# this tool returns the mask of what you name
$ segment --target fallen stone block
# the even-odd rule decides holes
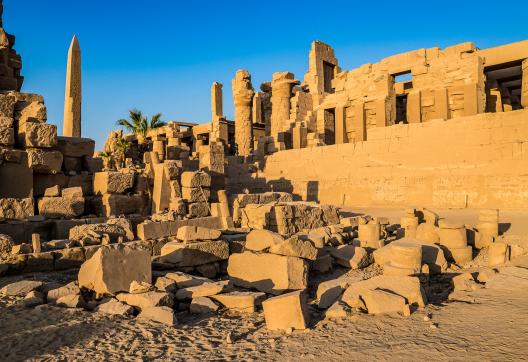
[[[14,243],[11,237],[7,235],[3,234],[0,234],[0,259],[4,259],[10,254],[14,245]]]
[[[221,281],[217,282],[207,282],[196,286],[188,287],[180,289],[176,292],[175,296],[177,300],[186,300],[201,297],[213,296],[229,289],[231,285],[229,281]]]
[[[133,231],[133,227],[131,222],[129,219],[122,217],[117,217],[113,218],[109,218],[106,222],[106,224],[113,225],[119,225],[125,232],[126,238],[130,241],[135,239],[135,236]]]
[[[330,272],[333,268],[333,260],[330,254],[319,254],[316,259],[316,260],[313,261],[310,269],[316,272],[321,273],[326,273]]]
[[[107,314],[116,315],[120,315],[125,316],[130,315],[134,312],[134,308],[131,306],[121,302],[113,298],[107,298],[104,300],[96,307],[95,311]]]
[[[261,292],[248,292],[234,291],[234,292],[219,294],[211,296],[211,298],[217,301],[221,304],[228,309],[237,311],[238,312],[248,313],[252,313],[256,312],[257,307],[261,305],[266,298],[266,294]]]
[[[174,326],[178,324],[177,319],[173,309],[165,306],[161,306],[159,307],[151,307],[143,309],[137,318],[141,320],[146,320],[164,324],[170,326]]]
[[[86,307],[86,303],[82,295],[78,294],[69,294],[71,295],[66,295],[59,298],[55,302],[57,306],[69,308],[84,308]]]
[[[14,128],[8,126],[0,125],[0,145],[5,146],[10,146],[14,145],[15,141],[15,133]]]
[[[44,196],[47,197],[57,197],[61,196],[61,186],[59,185],[53,185],[55,186],[47,187],[44,191]]]
[[[158,277],[156,280],[155,285],[154,285],[158,290],[163,291],[167,293],[174,293],[177,291],[178,287],[175,281],[169,278],[165,277]]]
[[[45,303],[45,297],[43,293],[33,290],[35,291],[32,291],[27,294],[26,295],[22,301],[22,305],[26,307],[34,307],[38,305],[41,305]]]
[[[39,214],[48,218],[74,218],[80,216],[84,213],[85,207],[85,199],[82,197],[76,197],[72,198],[68,197],[44,197],[38,200],[38,206]]]
[[[318,301],[319,299],[318,306],[319,308],[323,309],[327,308],[336,302],[350,284],[361,281],[363,279],[360,277],[343,277],[334,279],[320,283],[318,286],[316,294]]]
[[[95,194],[121,194],[128,190],[132,188],[134,184],[134,173],[128,173],[112,171],[96,172],[94,176],[93,186]]]
[[[129,290],[132,280],[151,283],[152,279],[150,253],[143,250],[133,249],[127,246],[121,245],[114,247],[102,246],[97,252],[81,266],[78,277],[79,281],[79,286],[92,290],[101,295],[107,294],[114,295],[119,292],[125,292]]]
[[[190,218],[201,218],[209,216],[209,211],[208,204],[205,202],[195,202],[197,203],[192,203],[188,204],[188,212],[187,216]]]
[[[351,315],[351,311],[349,307],[344,303],[340,301],[337,301],[331,305],[325,312],[325,317],[329,319],[341,319],[349,317]]]
[[[342,266],[353,269],[360,269],[366,267],[372,263],[372,256],[364,248],[351,245],[342,245],[335,248],[330,246],[329,249],[330,255],[334,258],[336,263]]]
[[[221,232],[218,230],[195,226],[187,225],[189,226],[183,226],[178,228],[177,235],[177,239],[187,242],[203,240],[216,240],[220,238]]]
[[[349,305],[350,307],[355,308],[361,307],[363,304],[360,298],[361,293],[367,290],[381,289],[395,293],[405,298],[407,303],[411,305],[416,304],[420,307],[425,307],[426,301],[425,293],[424,292],[417,277],[403,276],[387,276],[381,275],[365,280],[353,283],[346,289],[342,296],[342,301]]]
[[[154,286],[149,283],[143,282],[139,282],[135,280],[131,282],[128,293],[133,294],[139,294],[146,293],[155,289]]]
[[[493,269],[486,269],[479,271],[479,272],[477,276],[477,281],[480,283],[485,283],[492,279],[497,273],[497,270]]]
[[[197,286],[206,283],[213,282],[210,279],[202,277],[192,275],[181,272],[170,272],[165,275],[165,277],[172,280],[176,283],[178,288],[185,288]]]
[[[0,198],[0,218],[17,220],[26,219],[34,215],[34,209],[33,198],[24,198],[20,199],[12,198]]]
[[[24,254],[28,254],[33,252],[31,244],[23,243],[21,244],[13,245],[11,250],[11,254],[15,255]]]
[[[303,259],[272,254],[257,254],[248,251],[238,254],[232,254],[229,258],[227,270],[230,278],[236,285],[247,288],[254,288],[260,291],[273,294],[280,294],[288,290],[303,289],[307,287],[308,265]]]
[[[0,294],[7,296],[24,296],[32,291],[38,290],[42,287],[43,283],[39,281],[22,280],[22,281],[15,282],[7,285],[0,289]]]
[[[366,290],[362,291],[360,295],[367,309],[369,314],[379,314],[402,313],[409,314],[405,310],[408,306],[405,299],[401,296],[384,290],[376,289],[374,290]]]
[[[422,240],[427,243],[432,244],[440,243],[439,242],[440,238],[439,237],[438,229],[434,224],[428,223],[422,223],[417,226],[416,233],[416,239],[418,240]]]
[[[453,289],[455,292],[460,291],[471,291],[476,289],[477,285],[471,273],[463,273],[453,277],[451,281],[452,281]]]
[[[213,263],[205,264],[197,266],[196,267],[196,271],[201,275],[207,278],[215,278],[220,271],[220,267],[217,261]]]
[[[488,266],[495,266],[504,265],[509,259],[509,247],[506,243],[496,242],[489,245],[488,250]]]
[[[214,241],[195,242],[189,244],[178,242],[170,242],[164,245],[161,249],[160,255],[163,262],[174,264],[181,267],[202,265],[222,260],[227,260],[229,256],[229,244],[223,240],[216,240]]]
[[[63,161],[63,157],[61,153],[57,151],[50,151],[39,149],[27,149],[28,159],[28,166],[33,169],[35,173],[52,174],[58,174],[61,170]]]
[[[148,292],[136,294],[126,293],[120,293],[116,295],[116,299],[119,301],[135,307],[141,310],[151,307],[164,306],[172,307],[173,303],[173,300],[170,294],[164,292],[152,291],[148,291]]]
[[[70,229],[68,239],[78,241],[88,240],[100,240],[104,235],[108,235],[110,242],[117,242],[120,237],[126,238],[127,234],[123,227],[116,224],[97,223],[93,224],[84,224],[75,226]]]
[[[310,240],[302,240],[297,236],[293,236],[289,238],[278,244],[273,245],[269,248],[269,252],[273,254],[296,257],[309,260],[316,260],[318,251]]]
[[[95,140],[87,138],[72,137],[58,136],[56,148],[66,157],[73,157],[80,158],[84,156],[93,156],[95,148]]]
[[[74,281],[67,284],[61,287],[49,290],[47,294],[47,299],[48,303],[56,303],[56,301],[60,298],[65,296],[70,295],[80,294],[80,289],[78,285],[78,282]]]
[[[253,230],[248,233],[246,237],[245,249],[255,251],[263,251],[269,248],[274,245],[280,244],[284,241],[283,237],[277,233],[267,230],[261,229],[263,230]]]
[[[25,147],[29,147],[48,148],[53,147],[57,145],[57,127],[52,124],[33,122],[26,122],[19,128],[18,133],[18,140],[20,145]]]
[[[197,297],[192,299],[189,309],[190,313],[195,314],[210,314],[215,313],[219,309],[218,305],[213,302],[210,298],[204,297]]]
[[[210,197],[210,190],[207,188],[196,188],[182,187],[181,190],[181,197],[188,202],[192,203],[201,202],[208,202],[208,201]]]
[[[267,299],[262,304],[266,323],[266,327],[270,330],[288,330],[289,328],[300,330],[306,329],[310,320],[310,315],[307,306],[304,291],[295,291],[289,293]]]

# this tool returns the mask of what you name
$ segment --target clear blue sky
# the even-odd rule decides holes
[[[301,81],[308,65],[308,52],[312,40],[321,40],[333,46],[342,68],[349,69],[398,53],[419,48],[438,46],[442,47],[472,40],[480,49],[528,38],[528,1],[507,2],[487,1],[337,1],[253,1],[104,0],[4,0],[4,29],[17,36],[16,49],[23,57],[24,91],[44,95],[48,110],[48,122],[57,124],[62,133],[63,102],[67,51],[73,34],[78,35],[82,51],[83,71],[83,136],[95,138],[100,149],[108,132],[116,128],[115,121],[125,116],[129,108],[136,107],[148,114],[162,112],[165,120],[176,120],[202,123],[210,120],[210,82],[217,81],[224,83],[224,114],[232,119],[231,80],[237,69],[248,69],[252,75],[254,88],[258,88],[261,82],[270,80],[274,71],[292,71]]]

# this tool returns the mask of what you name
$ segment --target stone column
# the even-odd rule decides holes
[[[211,89],[211,104],[212,118],[211,133],[210,138],[212,141],[216,141],[220,139],[221,135],[220,126],[220,121],[223,117],[223,108],[222,89],[223,85],[218,82],[213,82]]]
[[[521,104],[523,108],[528,109],[528,59],[525,59],[522,64],[522,85],[521,92],[522,90],[521,97]]]
[[[253,118],[253,123],[261,123],[263,122],[262,111],[262,93],[260,92],[256,92],[253,99],[252,111],[253,115],[252,120]]]
[[[251,78],[250,73],[246,70],[238,70],[235,77],[232,81],[232,86],[235,114],[235,140],[237,147],[237,154],[239,155],[246,156],[250,154],[253,148],[252,125],[252,99],[254,94],[254,90],[251,84]]]
[[[65,101],[64,106],[63,135],[71,137],[81,137],[81,105],[82,101],[81,62],[81,50],[76,36],[74,36],[69,49],[68,56],[66,80]]]
[[[272,109],[270,129],[270,134],[277,142],[277,137],[278,133],[284,130],[288,119],[290,118],[290,108],[291,104],[290,101],[292,90],[292,86],[300,82],[294,79],[294,74],[287,72],[277,72],[273,74],[271,85],[272,89],[272,95],[271,99],[272,105]]]

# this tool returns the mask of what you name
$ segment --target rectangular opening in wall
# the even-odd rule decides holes
[[[523,89],[522,85],[523,81],[522,62],[519,61],[502,64],[498,64],[484,69],[486,80],[485,86],[486,96],[486,112],[504,112],[523,108],[521,102]]]
[[[335,108],[330,108],[332,109],[326,109],[324,113],[324,123],[325,129],[324,140],[326,145],[331,145],[335,144]]]
[[[393,82],[394,92],[396,99],[396,118],[395,123],[407,123],[407,96],[409,91],[413,89],[413,83],[412,74],[410,70],[398,73],[392,75]]]
[[[396,124],[401,123],[407,123],[407,94],[398,94],[400,95],[396,95]]]
[[[325,61],[323,61],[323,71],[324,91],[327,93],[334,93],[334,89],[332,86],[332,80],[334,79],[334,75],[335,65],[332,64]]]

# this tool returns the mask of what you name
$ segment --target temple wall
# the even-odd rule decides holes
[[[348,206],[371,206],[395,207],[414,206],[469,208],[528,208],[528,109],[503,113],[488,113],[448,120],[434,120],[429,122],[368,129],[368,141],[282,151],[267,157],[262,165],[262,170],[244,175],[235,168],[227,168],[237,174],[230,174],[229,187],[233,189],[273,186],[274,191],[290,191],[305,199]]]

